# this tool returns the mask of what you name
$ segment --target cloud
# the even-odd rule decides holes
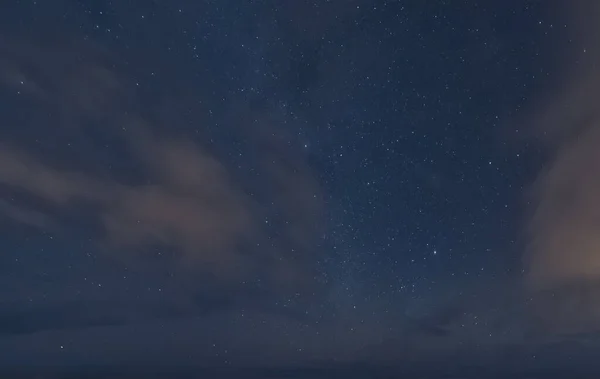
[[[528,195],[533,207],[527,227],[526,280],[529,290],[537,294],[531,306],[538,318],[547,327],[546,331],[577,332],[600,328],[600,322],[596,321],[600,312],[600,304],[592,294],[597,292],[597,283],[600,277],[600,172],[600,73],[597,69],[600,59],[600,51],[596,47],[600,41],[600,29],[597,23],[600,7],[594,2],[569,2],[568,14],[572,17],[568,30],[574,42],[571,47],[564,47],[559,53],[568,55],[568,60],[563,56],[557,56],[558,61],[568,61],[557,87],[532,108],[530,122],[533,135],[543,148],[548,157],[541,172],[533,184]]]
[[[532,199],[535,206],[529,225],[528,233],[530,238],[529,251],[530,279],[534,285],[543,287],[558,281],[568,281],[572,279],[595,279],[600,277],[600,246],[596,231],[600,223],[600,199],[599,195],[600,183],[597,173],[600,163],[600,151],[596,148],[600,142],[600,108],[597,103],[600,92],[600,75],[594,67],[600,60],[600,52],[589,50],[584,46],[600,43],[600,28],[590,28],[591,20],[583,14],[598,14],[596,5],[588,6],[578,5],[586,10],[578,8],[572,13],[581,33],[577,44],[581,50],[576,64],[565,73],[562,87],[547,100],[535,108],[532,124],[536,135],[543,142],[549,157],[531,190]]]
[[[34,227],[46,229],[50,229],[54,227],[53,223],[49,217],[42,213],[37,211],[24,208],[12,204],[7,201],[0,200],[0,214],[9,220]]]
[[[184,95],[176,102],[171,95],[147,105],[145,97],[138,94],[135,83],[108,63],[113,57],[102,50],[76,44],[69,50],[60,45],[40,47],[31,42],[5,40],[0,42],[0,89],[10,95],[13,102],[27,111],[27,117],[11,111],[4,118],[5,130],[14,130],[3,137],[0,146],[0,186],[41,203],[39,209],[24,209],[23,204],[0,202],[0,210],[8,219],[44,229],[53,223],[62,223],[63,230],[69,230],[62,214],[76,214],[82,224],[97,225],[91,236],[100,235],[98,241],[106,250],[143,258],[148,248],[158,246],[173,251],[174,263],[180,270],[213,278],[220,283],[238,283],[250,278],[261,278],[272,284],[272,288],[296,288],[310,283],[315,255],[314,248],[321,211],[319,187],[304,156],[292,148],[283,128],[264,110],[249,114],[249,110],[232,101],[233,126],[230,131],[233,138],[246,138],[256,153],[246,161],[249,172],[254,174],[254,182],[242,176],[225,154],[181,132],[185,127],[169,124],[183,121],[178,108],[169,106],[195,102]],[[117,158],[108,158],[117,166],[134,167],[126,175],[117,167],[111,171],[98,161],[107,154],[105,147],[93,140],[97,135],[108,136],[122,151],[107,153],[122,154]],[[52,145],[65,146],[65,140],[83,140],[77,155],[65,153],[66,148],[37,147],[30,137],[41,132],[47,135]],[[200,129],[209,118],[200,111],[192,111],[192,122]],[[160,83],[168,93],[175,93],[164,83]],[[150,108],[160,103],[157,113]],[[269,221],[270,213],[278,216]]]

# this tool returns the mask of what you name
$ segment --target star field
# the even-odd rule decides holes
[[[279,2],[268,1],[10,1],[0,11],[0,225],[3,231],[0,261],[0,351],[0,370],[13,373],[46,371],[54,373],[193,372],[222,377],[221,369],[253,368],[249,377],[327,377],[351,373],[377,377],[399,372],[439,375],[600,369],[589,357],[598,349],[595,294],[600,271],[595,269],[593,166],[596,116],[593,99],[598,88],[593,5],[575,1],[572,6],[558,2],[400,1],[343,0]]]

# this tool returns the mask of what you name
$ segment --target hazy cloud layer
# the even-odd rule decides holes
[[[257,146],[257,159],[248,162],[257,189],[252,190],[246,180],[221,156],[186,136],[177,133],[177,124],[182,118],[176,107],[169,108],[174,96],[161,103],[159,116],[153,113],[136,92],[136,84],[113,68],[109,54],[83,46],[66,49],[61,45],[42,47],[22,41],[4,40],[0,43],[0,80],[2,92],[15,99],[15,107],[26,103],[27,113],[11,112],[3,118],[3,129],[32,130],[45,122],[59,150],[68,150],[66,142],[84,136],[90,149],[62,160],[35,145],[36,137],[0,141],[0,187],[37,198],[41,209],[26,209],[16,201],[3,201],[0,206],[3,218],[41,228],[57,222],[56,214],[75,212],[89,224],[98,226],[102,238],[98,242],[113,251],[138,253],[148,247],[161,246],[174,252],[179,267],[209,274],[225,283],[255,276],[293,287],[311,280],[310,270],[321,212],[319,188],[303,156],[290,147],[284,130],[260,112],[250,115],[248,110],[240,106],[233,108],[234,121],[233,136],[242,136]],[[132,179],[119,177],[106,167],[99,168],[93,154],[99,154],[103,146],[94,146],[93,133],[111,135],[126,152],[123,164],[136,169]],[[193,111],[194,121],[201,130],[208,117],[200,111]],[[278,231],[274,236],[268,217],[272,213],[279,215]],[[180,103],[194,102],[183,96]],[[91,167],[84,166],[91,160]]]
[[[570,54],[569,60],[578,62],[565,68],[558,85],[533,108],[531,121],[536,139],[542,143],[549,157],[529,194],[534,209],[527,230],[528,242],[526,258],[528,287],[534,291],[547,290],[538,296],[532,305],[548,331],[564,331],[577,332],[599,328],[600,303],[597,299],[597,283],[600,278],[600,81],[600,51],[597,47],[600,42],[600,28],[597,22],[600,12],[600,6],[594,2],[570,2],[568,10],[572,17],[569,28],[573,42],[571,46],[559,48],[557,60],[561,60],[561,54]]]
[[[600,224],[600,181],[597,174],[600,166],[600,108],[597,103],[600,92],[600,74],[596,68],[600,60],[600,53],[594,48],[600,41],[600,28],[591,27],[600,8],[596,5],[578,2],[581,9],[574,10],[573,15],[573,33],[580,54],[579,64],[568,68],[561,85],[549,96],[550,100],[539,105],[533,119],[534,130],[548,148],[550,157],[534,185],[532,192],[535,209],[529,227],[530,243],[530,278],[535,286],[551,285],[556,281],[567,281],[575,279],[596,279],[600,277],[600,258],[597,231]]]

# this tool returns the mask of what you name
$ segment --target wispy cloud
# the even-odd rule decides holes
[[[575,64],[567,68],[562,84],[549,98],[534,109],[532,123],[537,137],[545,143],[549,157],[531,192],[535,208],[529,225],[530,279],[538,287],[558,281],[576,279],[600,279],[600,256],[597,252],[599,244],[596,231],[600,221],[600,183],[597,172],[600,167],[600,152],[597,148],[600,142],[600,108],[597,103],[600,92],[600,74],[596,68],[600,60],[600,52],[593,48],[600,40],[600,28],[594,27],[589,14],[598,14],[596,5],[578,2],[573,13],[573,31],[579,56],[575,56]]]
[[[534,108],[530,122],[536,138],[542,144],[548,157],[529,194],[534,207],[527,229],[528,244],[526,258],[528,287],[534,291],[547,290],[545,294],[537,297],[531,307],[543,319],[548,331],[581,331],[600,328],[597,316],[600,312],[599,302],[589,294],[597,293],[597,282],[600,278],[600,175],[600,70],[600,52],[597,48],[600,38],[600,29],[597,22],[600,8],[596,2],[570,2],[567,9],[572,18],[568,28],[573,44],[557,51],[569,54],[568,64],[557,88]]]
[[[8,201],[0,200],[0,213],[4,214],[9,220],[43,229],[52,229],[54,224],[48,216],[41,212],[25,208],[12,204]]]
[[[108,171],[101,173],[85,166],[85,162],[93,162],[98,145],[81,155],[81,164],[70,164],[33,147],[32,139],[6,139],[0,146],[0,185],[39,199],[45,205],[44,209],[23,210],[19,204],[0,203],[0,212],[9,219],[42,228],[56,221],[49,209],[64,213],[83,209],[89,225],[97,225],[103,237],[99,242],[115,252],[139,251],[158,244],[176,252],[178,268],[208,274],[222,282],[239,282],[248,277],[258,276],[277,283],[273,288],[291,287],[310,281],[314,252],[312,246],[320,220],[320,189],[304,157],[289,146],[284,130],[263,112],[246,119],[247,109],[232,103],[237,125],[231,132],[247,139],[256,146],[256,158],[250,162],[257,189],[251,191],[248,182],[220,155],[175,130],[182,130],[168,122],[181,122],[176,110],[162,107],[158,117],[136,93],[136,84],[107,64],[109,54],[86,47],[41,47],[34,44],[4,40],[0,44],[0,80],[3,90],[12,94],[14,101],[26,104],[28,117],[18,117],[14,111],[3,118],[4,126],[35,132],[42,128],[55,129],[57,137],[111,133],[126,150],[138,180],[126,180]],[[274,234],[267,210],[279,216]],[[199,129],[206,120],[196,112]],[[43,114],[59,116],[43,118]]]

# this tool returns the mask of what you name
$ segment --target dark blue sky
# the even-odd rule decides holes
[[[272,375],[309,375],[305,367],[336,376],[352,370],[376,373],[398,371],[479,375],[481,369],[511,371],[597,369],[590,357],[598,351],[595,292],[600,274],[594,252],[595,187],[595,110],[597,46],[593,4],[527,1],[383,1],[361,0],[301,1],[14,1],[0,7],[0,250],[0,370],[93,370],[256,367],[256,377],[265,377],[273,366],[283,370]]]

